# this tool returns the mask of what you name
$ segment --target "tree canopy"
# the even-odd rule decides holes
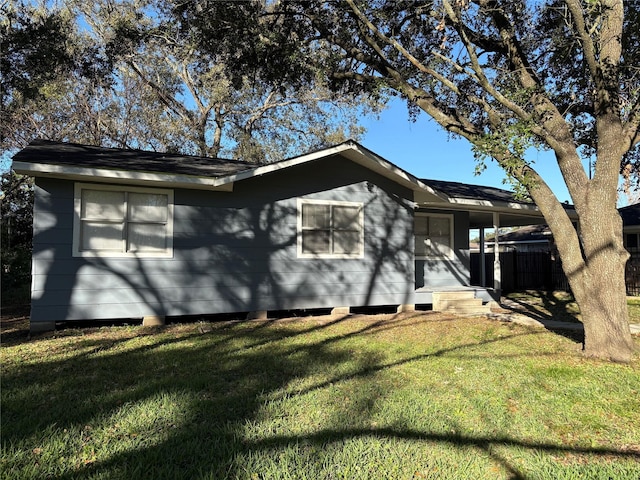
[[[224,2],[219,25],[232,24],[236,30],[222,41],[206,43],[207,49],[194,38],[194,31],[180,23],[180,18],[166,13],[178,11],[171,2],[138,0],[108,1],[68,0],[60,9],[9,3],[7,19],[2,26],[10,54],[3,58],[3,70],[13,73],[3,78],[2,148],[18,148],[35,137],[111,146],[139,148],[211,156],[227,156],[256,161],[275,160],[352,138],[358,138],[364,132],[358,124],[358,114],[379,109],[381,105],[364,98],[344,97],[330,90],[320,75],[307,79],[304,89],[297,89],[280,78],[268,77],[244,58],[244,70],[237,65],[237,45],[242,43],[237,23],[239,10]],[[253,29],[260,27],[258,18],[245,17]]]

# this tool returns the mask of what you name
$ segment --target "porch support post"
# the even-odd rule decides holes
[[[500,217],[499,212],[494,212],[493,215],[494,239],[494,290],[499,297],[501,294],[501,270],[499,250],[499,235]]]
[[[480,263],[480,286],[485,287],[486,285],[486,273],[485,250],[485,231],[484,227],[480,227],[479,232],[479,241]]]

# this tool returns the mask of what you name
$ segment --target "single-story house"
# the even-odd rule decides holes
[[[486,301],[499,294],[499,286],[470,286],[469,259],[469,229],[543,223],[536,205],[515,199],[509,191],[452,182],[419,179],[353,141],[271,164],[257,165],[246,162],[35,140],[12,158],[14,171],[35,177],[31,331],[54,329],[57,321],[144,318],[150,320],[176,316],[239,312],[265,316],[267,311],[386,305],[406,309],[434,302],[434,295],[451,290],[468,290]]]

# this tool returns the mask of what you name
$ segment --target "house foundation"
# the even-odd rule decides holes
[[[410,312],[414,312],[415,310],[415,304],[399,304],[396,311],[397,313]]]
[[[268,319],[268,312],[265,310],[261,310],[259,311],[253,311],[248,313],[246,319],[249,320],[264,320]]]
[[[142,325],[145,326],[161,326],[165,325],[165,316],[157,315],[153,315],[151,316],[147,316],[143,317]]]
[[[346,306],[341,306],[343,307],[334,307],[331,311],[331,315],[349,315],[350,313],[350,307]]]

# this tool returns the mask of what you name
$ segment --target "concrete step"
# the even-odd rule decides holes
[[[432,307],[433,311],[438,311],[461,315],[478,315],[489,314],[491,310],[489,304],[483,304],[483,299],[475,297],[475,291],[463,290],[465,291],[453,291],[433,292],[432,299],[433,302]]]
[[[459,315],[483,315],[491,313],[490,305],[486,304],[485,305],[479,304],[481,305],[453,305],[446,309],[445,312],[454,314]]]
[[[469,308],[475,308],[483,306],[483,300],[479,298],[463,298],[465,299],[451,300],[450,299],[444,300],[440,300],[438,304],[438,310],[434,306],[433,310],[437,311],[444,311],[452,307]]]
[[[480,304],[483,301],[479,299],[475,299],[475,292],[466,290],[464,291],[451,291],[433,292],[432,297],[432,307],[433,311],[444,311],[450,306],[460,302],[480,300]]]

